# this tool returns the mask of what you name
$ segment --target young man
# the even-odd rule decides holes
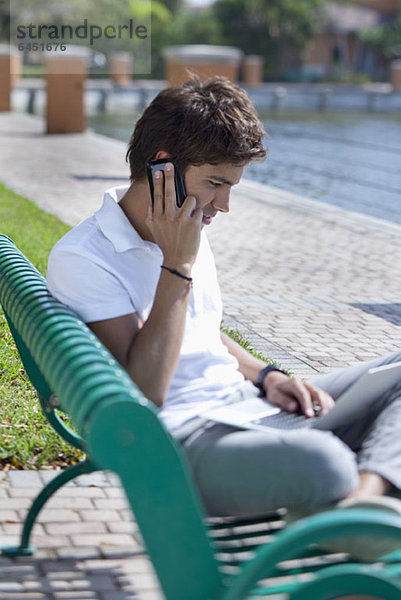
[[[261,513],[284,506],[295,509],[321,509],[346,498],[349,505],[361,497],[374,504],[391,488],[401,489],[401,456],[399,434],[401,423],[401,385],[375,403],[375,409],[355,426],[332,432],[309,430],[261,432],[243,430],[206,420],[201,414],[212,407],[258,395],[261,389],[270,401],[292,413],[299,409],[312,419],[316,404],[323,413],[331,408],[335,399],[369,367],[401,360],[401,352],[306,382],[269,368],[220,332],[222,309],[213,257],[204,232],[218,213],[228,212],[231,187],[240,181],[244,167],[250,161],[264,158],[263,127],[246,93],[223,78],[215,78],[204,83],[194,79],[181,86],[164,89],[146,109],[136,125],[127,154],[131,170],[131,185],[106,191],[102,209],[61,238],[50,254],[47,277],[50,291],[79,314],[131,376],[144,395],[160,408],[159,417],[184,448],[207,509],[214,515]],[[166,163],[165,179],[159,171],[154,176],[154,204],[153,208],[146,173],[146,162],[156,158],[172,159],[183,175],[187,194],[183,207],[176,207],[173,163]],[[378,503],[401,513],[397,500],[387,498]]]

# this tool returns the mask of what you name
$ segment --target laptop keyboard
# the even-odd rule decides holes
[[[280,429],[293,429],[305,427],[310,427],[312,423],[316,423],[316,419],[319,419],[319,417],[312,418],[307,418],[302,414],[294,414],[283,411],[274,415],[267,416],[253,421],[254,424],[263,425],[268,427],[272,427]]]

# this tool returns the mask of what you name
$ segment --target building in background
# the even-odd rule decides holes
[[[374,80],[388,80],[391,59],[376,45],[364,40],[363,32],[367,30],[373,30],[384,25],[390,25],[400,13],[400,0],[355,0],[351,3],[337,2],[326,2],[319,11],[319,19],[320,25],[306,51],[305,56],[301,69],[301,78],[307,80],[318,80],[325,79],[345,81],[358,74]]]

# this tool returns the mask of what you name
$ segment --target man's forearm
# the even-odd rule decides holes
[[[252,355],[227,335],[221,332],[221,337],[228,350],[237,360],[239,364],[239,371],[243,374],[245,378],[250,380],[255,384],[259,373],[266,365],[266,363]]]
[[[184,333],[186,316],[190,293],[189,283],[183,279],[166,272],[162,272],[160,278],[153,306],[148,319],[135,337],[129,349],[126,368],[132,378],[145,395],[159,407],[163,404],[172,378],[178,362]]]
[[[230,353],[238,360],[240,372],[244,375],[245,378],[256,384],[260,371],[267,366],[265,362],[253,356],[228,336],[222,332],[222,341],[227,347]],[[263,387],[265,395],[270,399],[270,393],[272,388],[277,385],[287,381],[289,376],[284,373],[279,371],[271,371],[265,375],[262,382],[260,382]]]

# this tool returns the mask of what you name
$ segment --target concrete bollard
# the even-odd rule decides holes
[[[280,111],[285,100],[287,95],[287,91],[285,87],[279,86],[274,89],[274,91],[272,97],[271,110],[274,112],[278,112]]]
[[[16,84],[20,77],[22,66],[21,54],[18,50],[11,47],[6,44],[0,44],[0,111],[11,111],[11,95],[12,87]]]
[[[332,91],[330,88],[325,88],[319,91],[318,100],[318,111],[322,112],[326,112],[327,110],[330,97],[331,97]]]
[[[242,80],[244,84],[250,87],[260,87],[263,82],[263,57],[256,55],[249,55],[245,56],[242,62]]]
[[[201,79],[205,79],[218,75],[227,77],[231,81],[235,83],[238,81],[239,70],[241,59],[243,55],[242,51],[236,48],[224,46],[200,45],[167,46],[162,53],[165,60],[166,78],[169,85],[175,85],[183,83],[189,79],[189,72],[196,73]]]
[[[87,72],[87,58],[83,56],[60,55],[54,56],[48,56],[46,61],[47,77],[47,133],[81,133],[85,131],[84,89]]]
[[[401,60],[394,60],[391,62],[390,71],[390,82],[393,88],[393,91],[401,91]]]
[[[127,86],[131,83],[132,79],[133,69],[133,59],[132,55],[128,52],[116,52],[111,55],[110,60],[110,76],[114,83],[118,86]]]
[[[0,54],[0,111],[10,111],[11,109],[11,59],[10,55]]]

